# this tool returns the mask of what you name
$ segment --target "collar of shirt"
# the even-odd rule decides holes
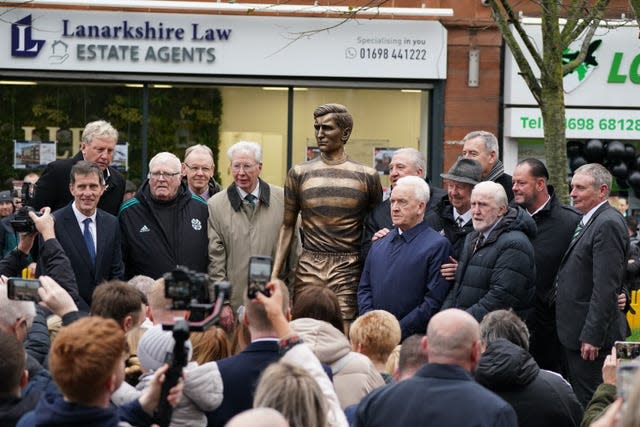
[[[584,214],[581,221],[584,227],[588,222],[598,208],[604,204],[608,202],[605,199],[604,201],[600,203]]]
[[[83,221],[87,218],[91,218],[91,222],[89,226],[90,231],[94,240],[94,244],[96,241],[96,237],[97,233],[96,222],[97,208],[94,212],[93,215],[88,217],[81,213],[76,207],[75,200],[72,204],[72,209],[74,213],[75,217],[82,233],[84,229],[84,225]]]
[[[531,213],[527,210],[526,210],[532,217],[535,215],[547,206],[551,199],[551,198],[549,195],[548,198],[537,210],[532,213]]]
[[[205,191],[204,192],[199,194],[195,192],[190,188],[192,187],[188,187],[191,194],[194,194],[204,199],[205,201],[209,199],[210,198],[209,191],[209,187],[207,186]]]
[[[260,185],[256,185],[256,188],[250,193],[254,195],[256,199],[255,198],[256,207],[258,204],[260,199],[259,198],[259,189]],[[246,196],[248,193],[243,190],[239,187],[236,186],[237,189],[239,193],[242,200],[244,200]]]
[[[484,238],[485,242],[495,227],[500,223],[503,218],[504,217],[500,217],[496,222],[496,223],[483,233]]]
[[[458,217],[462,217],[463,219],[463,225],[468,223],[472,218],[471,209],[467,210],[468,211],[463,214],[459,214],[455,207],[453,209],[453,216],[455,221],[457,222]]]

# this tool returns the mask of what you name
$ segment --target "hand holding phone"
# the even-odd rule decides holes
[[[38,289],[41,285],[40,279],[27,279],[17,278],[9,278],[7,282],[8,298],[12,300],[27,301],[40,302],[40,297],[38,293]]]
[[[267,296],[270,296],[270,292],[266,285],[270,280],[272,269],[272,258],[268,256],[251,256],[249,262],[249,274],[247,292],[247,297],[250,299],[255,299],[258,292],[260,292]]]

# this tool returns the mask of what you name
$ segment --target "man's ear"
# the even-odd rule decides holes
[[[134,320],[133,315],[129,314],[122,320],[121,327],[124,331],[125,332],[127,332],[134,327]]]
[[[22,372],[19,383],[20,389],[23,389],[27,384],[29,380],[29,374],[27,369],[26,369]]]
[[[116,389],[117,380],[115,372],[110,375],[108,379],[107,378],[106,386],[109,392],[109,394],[112,394]]]

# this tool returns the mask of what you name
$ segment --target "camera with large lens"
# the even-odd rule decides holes
[[[206,274],[193,271],[183,266],[178,266],[176,269],[163,275],[165,282],[165,297],[172,300],[171,310],[184,310],[188,309],[194,304],[210,304],[208,288],[208,279]]]
[[[37,230],[33,221],[29,216],[29,212],[34,212],[39,216],[43,215],[39,212],[36,212],[29,204],[33,196],[33,184],[26,182],[22,185],[20,197],[23,206],[15,212],[14,218],[10,222],[11,225],[14,231],[18,233],[32,233]]]

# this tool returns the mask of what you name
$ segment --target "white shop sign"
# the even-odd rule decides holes
[[[417,79],[446,79],[447,31],[438,21],[371,20],[367,19],[350,20],[315,18],[175,14],[7,8],[0,8],[0,35],[0,69],[11,69],[100,72],[176,73],[181,74],[314,77]]]

